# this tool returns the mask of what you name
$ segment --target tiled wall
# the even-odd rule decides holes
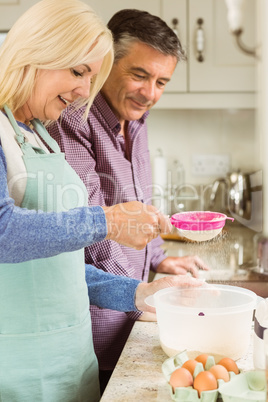
[[[256,112],[252,110],[152,110],[148,119],[149,145],[151,154],[152,168],[154,164],[154,157],[160,147],[167,161],[167,169],[173,186],[170,192],[173,196],[173,201],[167,201],[158,196],[154,196],[154,204],[159,208],[168,213],[177,212],[181,210],[203,210],[208,208],[212,183],[219,177],[218,173],[208,176],[199,176],[194,174],[192,170],[192,155],[197,154],[228,154],[230,159],[230,171],[238,170],[247,173],[261,169],[260,158],[259,134],[256,125]],[[175,159],[183,165],[185,178],[183,186],[175,181],[174,164]],[[214,206],[220,211],[223,203],[220,198],[225,196],[221,186],[220,194],[217,198],[218,204]],[[154,176],[154,183],[158,183]]]
[[[192,154],[229,154],[231,162],[230,170],[242,169],[240,171],[250,171],[259,168],[259,145],[258,134],[255,125],[255,114],[254,110],[152,110],[148,118],[149,144],[152,159],[155,155],[157,148],[161,148],[168,161],[168,168],[171,168],[172,162],[176,159],[183,163],[185,170],[185,178],[186,182],[207,184],[214,180],[216,176],[197,176],[192,174]]]

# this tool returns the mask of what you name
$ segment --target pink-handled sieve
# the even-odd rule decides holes
[[[211,239],[218,235],[222,230],[224,226],[227,218],[228,219],[234,222],[234,218],[228,217],[224,214],[216,212],[206,211],[191,211],[174,214],[170,219],[171,223],[177,228],[179,232],[182,236],[192,240],[199,241],[206,241]]]

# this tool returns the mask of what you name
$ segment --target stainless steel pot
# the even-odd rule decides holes
[[[213,209],[216,197],[221,187],[223,187],[221,207],[224,212],[229,214],[240,221],[242,223],[249,227],[257,223],[258,228],[254,230],[260,231],[261,230],[260,226],[262,221],[262,178],[261,171],[247,173],[243,173],[239,170],[237,170],[228,174],[225,178],[219,178],[213,183],[210,196],[209,209]]]

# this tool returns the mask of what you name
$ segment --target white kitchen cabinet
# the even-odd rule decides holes
[[[181,22],[179,36],[187,51],[188,61],[185,70],[179,71],[180,62],[176,73],[167,87],[165,93],[155,107],[162,108],[255,108],[256,74],[256,59],[243,53],[238,47],[229,30],[227,19],[227,8],[224,0],[162,0],[161,16],[171,27],[173,18],[177,18]],[[243,25],[244,31],[242,38],[247,47],[252,48],[256,47],[256,2],[251,0],[245,0],[243,12]],[[196,47],[198,22],[201,18],[204,40],[203,62],[199,62]],[[181,81],[185,81],[185,87],[181,86]]]
[[[229,31],[227,20],[227,8],[224,0],[189,0],[189,23],[188,27],[189,41],[189,92],[250,92],[255,90],[255,68],[256,60],[251,56],[244,54],[237,46],[232,36]],[[253,47],[256,45],[255,24],[255,12],[256,5],[255,1],[250,0],[246,0],[244,8],[244,25],[245,31],[242,37],[247,46]],[[197,21],[201,18],[203,20],[204,42],[204,62],[199,62],[196,53],[194,44],[196,36]]]
[[[227,21],[227,8],[224,0],[162,0],[162,17],[171,27],[173,18],[179,19],[178,29],[178,33],[182,43],[186,48],[188,57],[187,70],[187,75],[178,75],[178,81],[185,80],[186,84],[186,88],[178,89],[177,82],[169,88],[167,88],[167,92],[214,93],[225,92],[255,92],[255,81],[256,59],[245,54],[239,49],[233,37],[230,33]],[[256,4],[253,0],[246,0],[244,8],[244,24],[245,32],[243,35],[243,41],[250,47],[254,48],[256,44],[256,28],[255,24]],[[197,29],[198,25],[197,21],[201,19],[203,21],[202,26],[204,38],[204,51],[202,52],[203,62],[199,61],[196,49]]]
[[[161,0],[161,18],[164,19],[169,26],[176,29],[181,42],[183,48],[188,55],[187,34],[187,0]],[[172,79],[167,85],[165,91],[167,93],[186,93],[188,90],[188,63],[184,61],[179,62],[173,74]],[[175,25],[174,20],[179,22]]]

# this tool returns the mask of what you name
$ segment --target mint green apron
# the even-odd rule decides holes
[[[0,264],[0,402],[90,402],[99,401],[98,366],[93,347],[88,295],[85,280],[84,249],[74,252],[64,253],[54,257],[13,264]],[[24,141],[24,137],[9,109],[5,108],[23,153],[23,158],[27,172],[27,182],[25,194],[21,208],[48,211],[61,211],[87,204],[87,196],[85,187],[77,175],[66,161],[57,144],[49,135],[42,124],[34,119],[33,124],[40,135],[55,153],[48,154]],[[47,229],[40,227],[40,231]]]

